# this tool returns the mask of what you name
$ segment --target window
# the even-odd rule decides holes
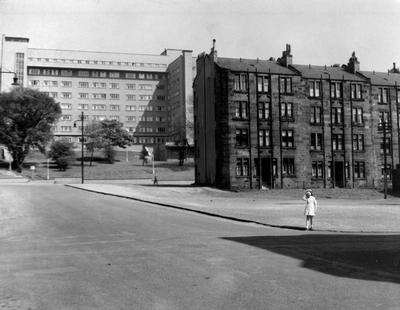
[[[259,143],[260,147],[270,147],[270,130],[266,129],[260,129],[259,132]]]
[[[63,121],[68,121],[72,120],[72,116],[70,115],[61,115],[60,120]]]
[[[120,75],[119,72],[110,72],[109,75],[110,78],[119,78]]]
[[[71,110],[72,108],[72,104],[66,103],[61,103],[60,105],[61,109],[66,110]]]
[[[81,99],[89,99],[89,94],[87,93],[78,93],[78,98]]]
[[[353,150],[356,151],[364,151],[364,135],[362,134],[353,134]]]
[[[383,129],[383,125],[385,125],[387,130],[389,127],[390,129],[390,121],[389,112],[385,111],[381,111],[380,113],[379,111],[378,127],[379,129]]]
[[[110,120],[114,120],[119,121],[120,117],[115,115],[113,115],[109,117]]]
[[[331,85],[331,98],[336,98],[334,99],[342,98],[342,83],[338,82],[332,82]]]
[[[269,77],[267,76],[258,76],[257,81],[257,88],[258,92],[269,92]]]
[[[61,73],[60,71],[61,76],[72,76],[72,70],[61,70]]]
[[[397,104],[398,103],[400,103],[400,90],[397,90],[396,97]]]
[[[259,102],[258,111],[258,115],[259,119],[263,119],[266,120],[270,118],[270,103],[268,102]]]
[[[93,115],[92,118],[93,121],[102,121],[106,119],[106,116],[104,115]]]
[[[249,176],[249,159],[247,158],[237,158],[236,172],[236,176]]]
[[[309,96],[312,97],[320,97],[320,89],[321,85],[320,81],[310,81]]]
[[[360,125],[364,124],[363,123],[363,109],[361,108],[353,108],[352,111],[352,120],[353,124]]]
[[[45,87],[58,87],[58,81],[45,80],[42,82],[42,86]]]
[[[101,71],[103,72],[99,72],[100,76],[100,78],[106,78],[107,76],[107,72]]]
[[[110,94],[110,99],[113,100],[119,100],[120,96],[119,98],[119,94]]]
[[[106,105],[104,104],[93,104],[92,106],[92,110],[102,110],[102,111],[106,110]]]
[[[282,130],[281,136],[282,142],[282,147],[289,148],[293,148],[294,146],[294,139],[293,130]]]
[[[61,86],[64,87],[72,87],[72,81],[61,81]]]
[[[28,74],[31,75],[40,75],[40,69],[36,68],[31,68],[28,70]]]
[[[139,95],[139,100],[142,101],[150,100],[152,99],[152,95]]]
[[[312,106],[311,109],[311,118],[310,120],[311,124],[321,124],[322,116],[322,108],[317,106]]]
[[[60,126],[61,130],[61,132],[71,132],[72,130],[72,126]]]
[[[235,102],[235,118],[240,119],[247,119],[248,117],[248,105],[246,101],[239,101]]]
[[[311,133],[310,139],[311,137],[310,149],[313,150],[317,151],[321,151],[323,146],[323,138],[322,133]]]
[[[338,151],[343,150],[343,135],[341,134],[333,134],[332,137],[332,147],[334,151]]]
[[[81,77],[89,77],[89,71],[86,71],[78,70],[78,76]]]
[[[136,73],[125,73],[125,77],[128,79],[135,79],[136,77]]]
[[[118,105],[110,105],[110,111],[119,111],[120,110],[120,106]]]
[[[283,175],[292,176],[296,175],[295,174],[295,171],[294,158],[283,158],[282,163],[282,171]]]
[[[106,94],[104,93],[93,93],[92,96],[93,99],[106,99]]]
[[[106,83],[100,82],[93,82],[92,85],[93,88],[102,88],[102,89],[106,88]]]
[[[119,83],[110,83],[110,88],[113,89],[119,89]]]
[[[323,162],[321,161],[313,161],[312,164],[312,177],[315,178],[323,178]]]
[[[38,80],[30,80],[28,83],[29,86],[40,86],[40,81]]]
[[[387,88],[378,88],[378,103],[383,104],[384,104],[388,103],[389,99],[389,95],[388,90]]]
[[[157,100],[164,101],[165,101],[166,97],[163,95],[157,95]]]
[[[138,75],[139,79],[145,79],[145,74],[143,73],[139,73]]]
[[[354,164],[354,178],[365,178],[365,162],[357,161],[355,161]]]
[[[392,178],[392,173],[391,173],[392,171],[391,166],[390,164],[386,164],[386,173],[387,179],[391,180]],[[381,175],[383,179],[385,175],[385,165],[382,165],[381,168]]]
[[[291,94],[292,92],[292,78],[290,77],[281,77],[280,80],[280,93],[285,94]]]
[[[126,116],[126,120],[129,122],[136,122],[136,116]]]
[[[235,74],[234,77],[234,90],[237,91],[247,91],[248,87],[248,83],[247,76],[246,74]]]
[[[391,153],[391,139],[387,137],[385,141],[384,138],[381,138],[380,147],[380,154],[384,155],[384,151],[386,152],[386,156],[387,155]]]
[[[89,82],[78,82],[78,87],[81,88],[89,88]]]
[[[126,84],[126,88],[128,89],[132,89],[132,90],[136,89],[136,85],[131,83],[127,83],[129,84]]]
[[[128,111],[135,111],[136,110],[136,106],[134,105],[127,105],[125,107],[127,112]]]
[[[351,99],[362,99],[362,86],[363,85],[354,83],[352,84],[351,85]]]
[[[70,92],[61,92],[60,98],[67,99],[71,99],[72,97],[72,93]]]
[[[78,104],[78,110],[88,110],[89,108],[89,104]]]
[[[239,147],[244,147],[248,146],[248,129],[236,129],[236,146]]]
[[[154,87],[150,84],[139,84],[138,87],[139,90],[152,90],[153,88]]]
[[[281,103],[281,118],[284,119],[293,119],[293,104],[291,103]]]
[[[127,94],[127,99],[128,101],[132,101],[136,100],[136,95],[132,94]]]
[[[343,123],[343,117],[342,108],[340,107],[333,107],[331,111],[332,111],[331,118],[331,123],[335,125],[339,125]]]

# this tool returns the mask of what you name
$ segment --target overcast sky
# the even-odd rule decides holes
[[[400,39],[398,33],[400,26],[400,0],[186,0],[0,0],[0,34],[16,36],[30,37],[30,47],[45,48],[159,54],[165,48],[191,49],[195,56],[204,51],[209,52],[214,37],[219,56],[224,57],[260,58],[279,57],[287,42],[291,45],[294,63],[307,64],[331,65],[337,63],[346,64],[354,49],[363,70],[387,71],[395,61],[400,68]]]

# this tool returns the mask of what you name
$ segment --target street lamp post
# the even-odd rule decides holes
[[[386,147],[387,147],[386,138],[386,120],[383,120],[382,126],[383,128],[383,148],[384,166],[383,172],[384,174],[384,199],[387,199],[387,157],[386,159],[387,154]]]
[[[84,184],[84,114],[82,111],[81,114],[80,118],[81,124],[81,183]],[[74,127],[76,127],[76,123],[74,123]]]
[[[4,71],[0,70],[0,73],[7,73],[14,74],[13,81],[14,82],[10,84],[13,86],[19,86],[20,84],[18,82],[18,78],[16,72],[12,71]]]

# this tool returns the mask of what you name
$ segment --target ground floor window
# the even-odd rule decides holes
[[[313,161],[312,164],[312,177],[315,178],[323,178],[323,161]]]
[[[283,175],[292,176],[296,175],[295,174],[295,169],[294,158],[283,158],[282,163],[282,171]]]
[[[357,161],[355,161],[354,164],[354,178],[365,178],[365,162]]]
[[[249,159],[247,158],[237,158],[236,171],[236,176],[249,176]]]
[[[386,171],[387,179],[391,180],[392,179],[391,174],[391,166],[392,165],[388,164],[386,166]],[[382,165],[381,168],[381,174],[382,178],[384,178],[385,172],[385,165]]]

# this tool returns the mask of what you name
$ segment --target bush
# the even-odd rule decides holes
[[[49,157],[53,159],[59,168],[60,170],[64,170],[64,172],[75,158],[75,155],[73,149],[73,144],[69,142],[61,140],[60,140],[53,142],[50,147],[49,156]]]

